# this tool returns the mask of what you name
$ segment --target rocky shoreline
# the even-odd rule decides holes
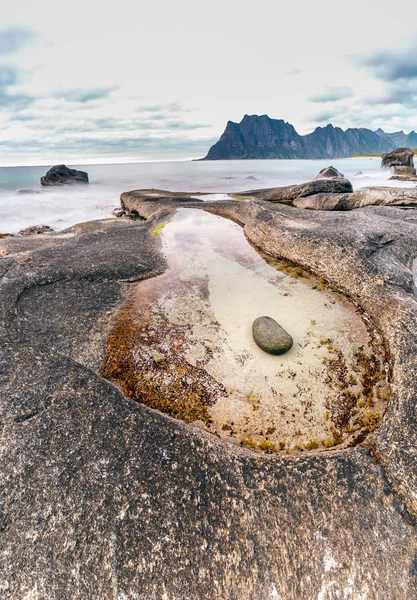
[[[121,195],[122,211],[138,220],[120,219],[82,224],[64,232],[30,237],[8,237],[1,240],[0,351],[2,446],[0,476],[2,490],[0,524],[2,544],[0,589],[3,598],[89,598],[236,600],[322,598],[417,599],[417,434],[415,409],[417,345],[415,333],[417,306],[412,268],[417,252],[416,194],[409,190],[300,194],[293,187],[290,191],[255,190],[224,201],[204,202],[204,196],[143,189]],[[324,279],[353,300],[384,338],[388,351],[392,395],[389,408],[378,427],[355,447],[290,455],[262,454],[220,440],[198,428],[134,402],[99,374],[114,316],[123,305],[133,283],[162,273],[167,266],[154,230],[182,207],[191,207],[230,219],[242,226],[249,241],[272,257],[287,259]]]

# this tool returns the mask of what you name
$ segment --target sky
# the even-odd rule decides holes
[[[326,0],[286,2],[260,0],[250,4],[228,0],[211,0],[207,4],[181,0],[173,2],[120,0],[108,3],[95,0],[73,0],[62,5],[51,0],[16,0],[3,4],[0,26],[0,165],[73,163],[111,161],[188,159],[203,156],[222,133],[228,120],[239,122],[245,114],[264,114],[291,122],[300,134],[308,133],[318,126],[366,127],[391,131],[417,129],[417,26],[413,6],[400,5],[397,11],[388,0],[351,0],[347,4]]]

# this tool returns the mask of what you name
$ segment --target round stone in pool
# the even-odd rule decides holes
[[[289,350],[290,350],[293,345],[293,339],[273,318],[266,316],[261,316],[254,321],[252,327],[252,332],[253,338],[257,345],[264,351],[270,354],[277,355],[283,354]]]

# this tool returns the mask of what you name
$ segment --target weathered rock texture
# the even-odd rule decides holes
[[[335,168],[331,166],[321,170],[318,174],[315,179],[330,178],[344,178],[344,175],[341,173]]]
[[[70,184],[75,182],[80,183],[89,183],[88,175],[86,172],[73,169],[69,168],[64,165],[56,165],[49,170],[45,175],[41,177],[40,182],[42,186],[49,186],[66,184]]]
[[[350,182],[345,179],[321,179],[303,184],[283,187],[240,192],[234,196],[238,198],[258,199],[274,203],[290,205],[299,208],[304,208],[312,210],[330,210],[345,211],[372,205],[413,207],[417,206],[417,188],[397,188],[381,187],[365,188],[353,191]]]
[[[74,238],[6,238],[0,242],[6,255],[0,262],[0,412],[2,443],[0,458],[0,596],[5,599],[212,600],[320,599],[417,600],[417,518],[416,334],[417,307],[410,264],[417,254],[417,220],[413,211],[371,206],[351,213],[310,212],[265,202],[224,202],[193,205],[241,222],[250,241],[274,256],[287,258],[323,276],[354,299],[362,307],[384,335],[391,354],[393,401],[380,427],[355,448],[319,454],[261,455],[229,445],[195,428],[127,400],[118,389],[97,375],[113,310],[122,303],[129,282],[154,275],[165,267],[151,229],[181,202],[178,194],[173,200],[137,199],[135,211],[153,217],[145,223],[107,222],[73,229]]]
[[[391,152],[383,154],[382,157],[381,166],[386,168],[395,167],[414,167],[413,156],[414,158],[414,152],[410,148],[406,148],[398,148]]]
[[[397,167],[393,167],[392,170],[395,174],[389,179],[393,180],[408,181],[417,181],[416,168],[412,167],[399,166]]]

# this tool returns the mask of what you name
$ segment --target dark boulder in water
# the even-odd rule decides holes
[[[344,175],[337,170],[337,169],[332,166],[329,166],[329,167],[322,169],[318,174],[315,179],[332,178],[332,179],[339,178],[343,179]]]
[[[40,181],[41,185],[46,186],[68,184],[75,182],[84,183],[89,183],[88,175],[86,172],[73,169],[69,168],[64,165],[56,165],[51,168],[46,174],[47,175],[41,177]]]
[[[399,167],[403,166],[408,167],[414,167],[413,156],[414,158],[414,152],[409,148],[398,148],[391,152],[382,155],[381,166],[386,168],[395,167]]]

